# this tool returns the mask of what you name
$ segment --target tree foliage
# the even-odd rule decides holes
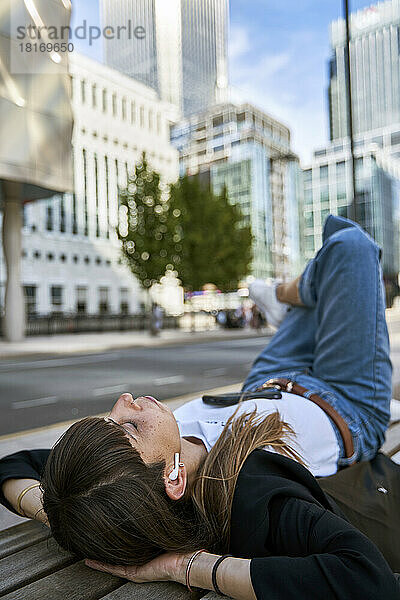
[[[121,241],[123,253],[131,270],[145,289],[149,288],[165,274],[167,266],[171,264],[171,255],[173,248],[171,241],[171,225],[169,219],[168,194],[160,182],[160,175],[150,168],[145,153],[140,162],[136,164],[134,174],[128,178],[127,188],[120,190],[120,202],[126,213],[126,223],[120,223],[118,234]]]
[[[174,265],[185,288],[191,290],[200,290],[205,283],[213,283],[220,289],[225,291],[236,289],[239,280],[248,274],[252,255],[252,236],[250,226],[243,226],[243,217],[238,206],[230,204],[226,187],[218,197],[202,184],[197,177],[188,178],[186,175],[170,188],[170,215],[171,219]]]

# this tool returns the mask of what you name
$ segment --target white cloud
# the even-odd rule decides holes
[[[230,30],[229,49],[229,57],[230,61],[234,61],[241,57],[249,51],[251,46],[250,43],[249,33],[247,29],[243,27],[235,26],[231,26]]]
[[[274,53],[266,51],[258,54],[252,46],[250,31],[243,26],[232,28],[230,52],[230,65],[232,88],[232,99],[238,102],[248,101],[258,106],[288,126],[291,130],[293,147],[304,163],[311,159],[312,151],[317,147],[325,144],[328,138],[325,96],[325,90],[320,88],[323,75],[320,69],[325,69],[325,62],[313,53],[312,32],[306,31],[297,31],[290,37],[290,43],[286,43],[284,51]]]

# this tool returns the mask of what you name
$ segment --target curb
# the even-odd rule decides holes
[[[124,343],[119,342],[99,344],[97,347],[89,346],[82,346],[78,348],[60,348],[59,350],[49,349],[31,349],[27,348],[19,351],[11,350],[9,352],[0,350],[0,360],[19,358],[25,358],[43,356],[63,356],[85,354],[95,354],[112,350],[116,350],[138,348],[155,348],[171,346],[187,345],[191,345],[216,341],[225,341],[243,339],[253,339],[271,337],[273,334],[269,329],[261,333],[242,333],[226,335],[222,334],[211,335],[209,334],[198,337],[198,332],[192,338],[188,331],[188,336],[181,339],[165,339],[151,340],[151,338],[142,342],[140,341]]]
[[[231,391],[235,388],[240,387],[240,383],[233,384],[187,394],[163,400],[162,402],[168,405],[173,410],[174,410],[186,402],[203,395],[208,394],[219,394]],[[35,428],[28,430],[21,431],[0,436],[0,443],[13,439],[15,439],[30,435],[39,435],[40,433],[47,432],[51,430],[65,427],[65,428],[82,419],[80,418],[56,423],[42,427]],[[104,417],[109,413],[100,413],[102,414],[91,415],[98,417]]]

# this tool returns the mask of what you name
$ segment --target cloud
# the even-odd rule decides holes
[[[238,26],[232,26],[230,30],[229,47],[229,59],[232,61],[238,60],[242,56],[246,54],[250,49],[251,47],[248,29]]]
[[[287,125],[292,133],[293,147],[303,161],[309,161],[314,149],[325,144],[327,140],[327,124],[325,91],[323,87],[325,62],[315,50],[317,41],[315,32],[305,29],[285,33],[285,38],[278,46],[271,38],[268,48],[266,39],[259,40],[252,38],[250,29],[243,26],[234,26],[232,30],[230,50],[230,65],[232,89],[232,100],[239,102],[251,102]],[[274,47],[284,48],[280,52],[274,51]]]

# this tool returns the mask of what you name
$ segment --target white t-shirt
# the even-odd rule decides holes
[[[314,476],[328,476],[336,473],[339,454],[339,448],[335,432],[330,420],[323,410],[311,401],[298,395],[282,392],[282,399],[267,399],[245,400],[237,413],[250,412],[257,406],[257,413],[267,415],[278,410],[282,419],[292,427],[296,436],[289,441],[294,449],[299,453],[308,468]],[[216,407],[205,404],[200,397],[185,404],[173,412],[177,421],[181,437],[195,437],[201,440],[209,452],[220,435],[227,420],[238,406]],[[267,449],[274,452],[273,447]]]

